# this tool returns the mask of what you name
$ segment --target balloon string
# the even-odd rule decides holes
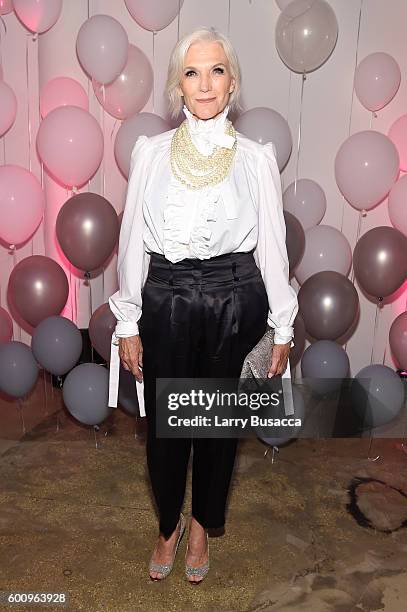
[[[157,33],[157,32],[153,31],[153,36],[152,43],[153,41],[152,48],[152,54],[153,74],[153,81],[152,100],[152,110],[154,114],[155,112],[155,37]]]
[[[88,104],[89,106],[90,92],[90,80],[91,79],[87,78],[87,90]],[[90,0],[87,0],[87,18],[89,21],[90,15]],[[88,193],[90,190],[90,179],[88,179]]]
[[[354,83],[355,79],[356,71],[358,64],[359,49],[360,37],[361,23],[363,7],[363,0],[360,1],[357,36],[355,56],[354,70],[352,84],[351,100],[349,117],[348,126],[348,137],[350,136],[352,120],[353,111],[354,91]],[[341,232],[343,232],[344,219],[345,203],[345,198],[342,194],[342,209]]]
[[[105,86],[103,83],[102,86],[103,103],[102,112],[102,123],[103,141],[103,145],[102,168],[102,194],[104,198],[105,196],[105,104],[106,100],[105,95]]]
[[[378,297],[379,300],[376,306],[375,318],[374,329],[373,339],[372,343],[371,358],[370,363],[373,364],[373,358],[375,345],[378,322],[379,317],[378,316],[381,309],[381,305],[383,298]]]
[[[21,398],[18,398],[18,402],[22,424],[22,430],[24,435],[26,433],[26,429],[25,424],[23,410],[23,403]]]
[[[29,143],[28,148],[28,160],[29,170],[31,173],[31,133],[30,110],[30,100],[29,81],[29,77],[28,54],[28,37],[31,35],[27,33],[26,40],[26,51],[25,55],[26,65],[26,81],[27,103],[27,110],[28,132]]]
[[[230,34],[230,30],[231,12],[231,0],[228,0],[228,24],[227,29],[228,37]]]
[[[180,34],[180,18],[181,4],[181,0],[178,0],[178,7],[177,24],[177,41],[179,40]]]
[[[301,136],[302,116],[303,104],[304,88],[306,77],[305,71],[302,75],[302,80],[301,91],[300,104],[299,121],[298,130],[297,153],[296,166],[295,179],[294,192],[296,196],[297,191],[298,169],[300,152],[301,144]]]

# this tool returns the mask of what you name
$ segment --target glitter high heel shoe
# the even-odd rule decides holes
[[[185,518],[182,512],[180,514],[180,529],[175,548],[172,560],[170,564],[162,564],[154,562],[150,560],[149,568],[150,576],[151,580],[156,581],[162,580],[168,576],[172,569],[178,548],[179,544],[184,533],[185,532],[186,522]],[[154,579],[151,575],[151,571],[162,574],[162,578],[155,577]]]
[[[207,574],[209,570],[209,547],[208,532],[206,532],[207,547],[208,553],[208,558],[207,562],[200,566],[196,567],[189,566],[186,562],[185,569],[185,573],[189,583],[192,584],[200,584],[203,580]],[[200,576],[201,580],[197,581],[193,580],[189,580],[191,576]],[[188,549],[188,545],[186,555],[187,557]]]

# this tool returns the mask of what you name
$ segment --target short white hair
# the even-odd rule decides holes
[[[165,90],[169,101],[169,108],[171,117],[176,118],[182,109],[183,105],[183,97],[178,93],[177,89],[180,85],[184,66],[185,57],[190,46],[195,43],[200,42],[215,42],[221,44],[229,63],[231,75],[235,80],[234,90],[230,94],[229,99],[230,111],[239,110],[243,110],[240,104],[241,78],[241,72],[237,56],[229,38],[224,35],[213,27],[201,26],[188,34],[184,35],[176,44],[171,54],[168,69],[168,73]]]

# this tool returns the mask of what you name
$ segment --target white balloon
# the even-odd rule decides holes
[[[350,270],[352,258],[352,253],[351,248],[347,239],[340,231],[333,227],[326,225],[319,225],[309,229],[305,233],[305,250],[302,258],[295,271],[295,277],[301,285],[310,277],[314,274],[324,271],[334,271],[347,276]]]
[[[284,9],[277,20],[275,37],[277,50],[282,60],[292,71],[300,73],[307,73],[317,69],[329,58],[336,44],[338,33],[338,23],[332,7],[324,0],[293,0]]]
[[[319,224],[325,215],[327,203],[325,194],[321,187],[314,181],[310,179],[298,179],[295,186],[295,181],[289,185],[284,192],[283,197],[283,206],[285,210],[293,214],[300,222],[304,230],[308,229]]]
[[[145,29],[152,31],[158,31],[163,29],[169,25],[178,14],[183,5],[184,0],[159,0],[125,0],[126,7],[131,15],[139,25]]]

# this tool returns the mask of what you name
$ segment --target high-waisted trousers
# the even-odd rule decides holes
[[[265,333],[267,325],[268,298],[261,274],[251,251],[226,254],[202,260],[189,258],[173,263],[160,254],[151,252],[149,269],[142,296],[142,315],[139,322],[139,331],[143,347],[143,365],[144,397],[147,422],[146,455],[152,489],[159,512],[159,529],[167,539],[177,526],[184,499],[189,459],[192,447],[192,515],[204,528],[224,528],[227,498],[234,466],[238,438],[164,438],[156,436],[156,378],[239,378],[244,358]]]

